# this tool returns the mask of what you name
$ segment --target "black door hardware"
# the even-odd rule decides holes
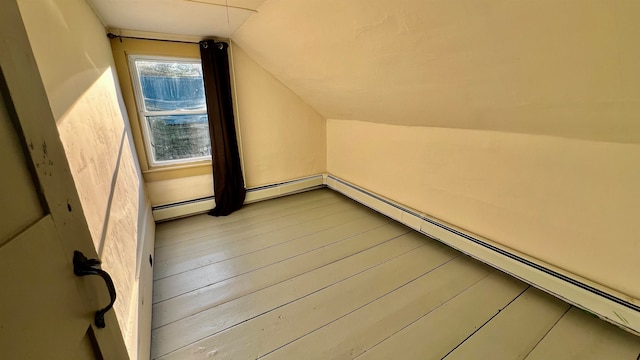
[[[110,295],[110,303],[102,309],[97,311],[95,315],[95,325],[99,328],[105,328],[104,314],[112,308],[116,299],[116,290],[113,281],[108,273],[98,267],[101,263],[101,261],[97,259],[89,259],[81,252],[76,250],[73,257],[74,273],[77,276],[98,275],[105,281]]]

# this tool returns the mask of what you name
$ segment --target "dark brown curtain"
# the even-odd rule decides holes
[[[227,49],[228,43],[209,41],[200,41],[200,49],[202,62],[204,85],[206,98],[211,145],[214,186],[214,193],[216,206],[208,214],[214,216],[226,216],[238,209],[243,205],[246,193],[242,172],[235,126]]]

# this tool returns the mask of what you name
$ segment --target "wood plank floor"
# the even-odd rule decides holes
[[[152,359],[527,359],[639,359],[640,339],[565,303],[384,217],[330,190],[322,189],[249,205],[230,216],[218,218],[202,215],[158,224],[155,254],[152,335]]]

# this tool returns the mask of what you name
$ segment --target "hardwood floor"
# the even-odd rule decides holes
[[[202,215],[158,224],[155,254],[152,335],[152,359],[464,359],[637,359],[640,352],[640,339],[494,269],[388,219],[330,190],[322,189],[249,205],[230,216],[218,218]]]

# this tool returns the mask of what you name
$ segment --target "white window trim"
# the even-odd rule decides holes
[[[182,165],[203,162],[211,162],[211,155],[207,156],[173,160],[159,161],[155,161],[154,156],[153,147],[151,143],[151,137],[149,125],[146,116],[184,115],[188,114],[203,115],[207,115],[207,110],[187,110],[165,111],[159,111],[147,112],[144,106],[144,100],[137,68],[135,64],[136,60],[161,60],[195,64],[201,64],[200,60],[190,58],[144,55],[128,55],[129,68],[129,72],[131,76],[139,122],[142,132],[143,141],[146,151],[149,168],[167,167],[173,165]]]

